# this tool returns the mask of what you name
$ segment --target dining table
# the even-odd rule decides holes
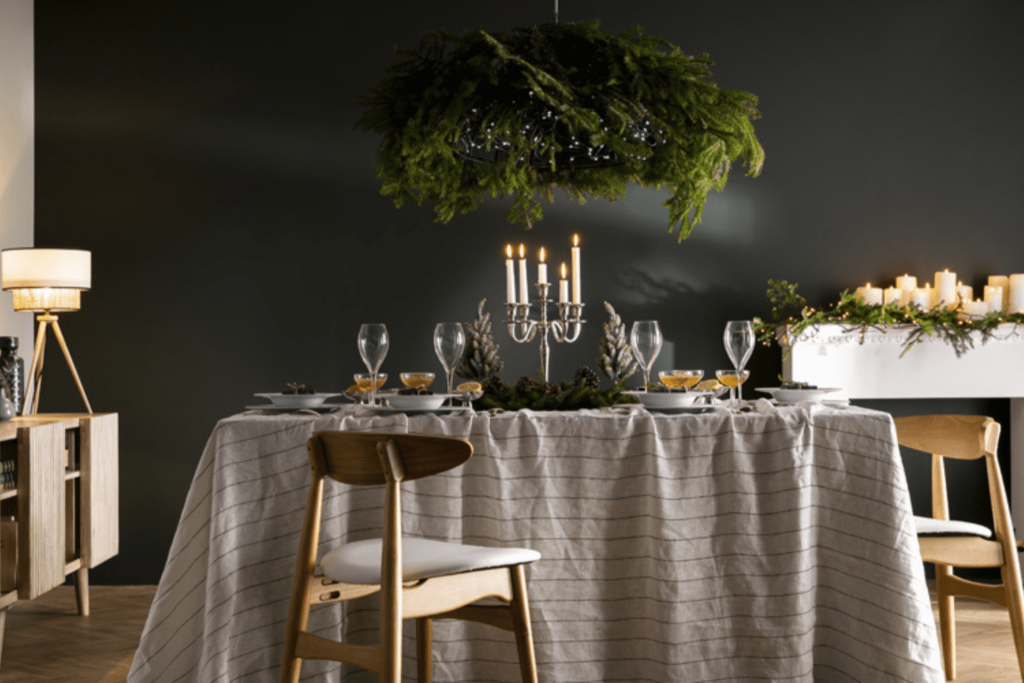
[[[474,457],[453,471],[403,484],[403,533],[440,540],[534,548],[542,554],[527,575],[539,679],[542,683],[747,681],[928,682],[945,680],[906,480],[891,415],[851,405],[777,405],[761,398],[739,410],[716,407],[662,413],[634,405],[579,411],[400,411],[348,405],[327,412],[247,411],[218,421],[198,464],[128,678],[129,683],[277,681],[297,545],[311,474],[305,441],[318,430],[424,433],[469,439]],[[476,624],[439,620],[434,627],[434,681],[520,681],[513,635]],[[383,489],[327,482],[319,550],[381,534]],[[375,597],[314,607],[309,629],[323,636],[373,644],[378,626]],[[302,681],[377,681],[377,675],[334,662],[305,661]],[[404,632],[404,680],[416,680],[414,628]]]

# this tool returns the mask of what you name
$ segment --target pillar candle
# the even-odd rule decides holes
[[[506,247],[506,293],[507,303],[516,304],[515,285],[515,272],[513,260],[513,249],[510,243]]]
[[[966,300],[961,303],[961,317],[969,319],[980,319],[989,313],[989,303],[983,300]]]
[[[984,286],[984,299],[989,305],[989,311],[992,312],[1003,310],[1003,288],[998,286]]]
[[[577,233],[573,238],[573,246],[571,252],[572,276],[572,304],[581,304],[581,286],[580,263],[580,256],[579,237]]]
[[[957,301],[957,294],[956,290],[957,282],[955,272],[951,272],[946,268],[944,271],[935,273],[935,306],[943,305],[946,308],[955,308]]]
[[[569,303],[569,292],[567,276],[567,267],[564,261],[561,265],[561,278],[559,284],[559,303]]]
[[[910,298],[910,305],[916,306],[925,311],[930,310],[932,306],[932,291],[927,283],[925,287],[915,289]]]
[[[1009,276],[1009,291],[1007,303],[1007,311],[1010,313],[1019,313],[1024,312],[1024,274],[1014,274]]]
[[[1009,283],[1009,279],[1007,276],[999,275],[992,275],[988,277],[988,285],[995,287],[1002,287],[1005,295],[1008,291]]]
[[[957,297],[959,302],[971,301],[974,299],[973,294],[973,286],[963,285],[962,282],[958,282],[957,289]]]
[[[520,297],[519,304],[525,305],[529,304],[528,278],[527,275],[527,265],[525,255],[525,245],[520,244],[519,249],[519,273]]]
[[[541,247],[539,254],[538,271],[538,283],[545,284],[548,282],[547,277],[547,269],[545,248]]]
[[[857,298],[861,298],[866,305],[881,305],[883,302],[883,293],[881,288],[876,287],[872,287],[870,283],[867,283],[866,286],[857,288],[856,293]]]
[[[903,292],[900,288],[894,287],[889,287],[884,290],[883,295],[883,300],[884,304],[889,305],[889,304],[904,305],[902,299]]]
[[[912,295],[917,288],[917,278],[913,276],[905,275],[896,277],[896,287],[902,291],[901,300],[901,305],[906,306],[910,304],[910,300]]]

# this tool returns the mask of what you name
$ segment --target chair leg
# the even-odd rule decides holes
[[[513,599],[511,603],[512,616],[522,679],[523,683],[539,683],[535,653],[524,565],[516,565],[509,568],[511,577]]]
[[[1021,584],[1021,578],[1019,570],[1008,563],[1001,568],[1002,579],[1006,596],[1006,602],[1010,619],[1021,677],[1024,682],[1024,591]]]
[[[416,623],[417,665],[417,679],[418,683],[431,683],[432,679],[432,631],[433,621],[429,618],[417,618]]]
[[[935,564],[935,569],[938,606],[939,610],[941,641],[944,667],[947,680],[954,680],[956,676],[956,664],[955,641],[956,634],[955,621],[955,609],[954,598],[950,594],[945,580],[952,575],[952,566]]]

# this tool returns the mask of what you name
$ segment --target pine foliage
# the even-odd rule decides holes
[[[513,385],[508,384],[496,375],[483,382],[483,396],[472,403],[475,410],[486,410],[498,408],[510,411],[524,409],[543,411],[594,409],[621,404],[636,403],[636,398],[621,393],[624,385],[620,383],[611,388],[603,390],[594,386],[595,373],[587,368],[580,368],[572,381],[559,383],[547,383],[539,379],[523,376]]]
[[[427,32],[418,48],[395,48],[405,59],[395,64],[362,102],[367,108],[356,126],[381,133],[378,168],[383,194],[391,196],[397,208],[407,201],[433,203],[436,221],[446,223],[458,212],[474,211],[485,197],[513,197],[509,220],[531,226],[542,218],[540,199],[552,200],[556,186],[580,204],[593,197],[615,200],[625,196],[628,182],[672,191],[664,206],[668,209],[669,229],[683,240],[700,221],[709,190],[723,190],[733,161],[744,160],[748,175],[759,175],[765,158],[751,121],[759,117],[756,95],[743,91],[722,89],[710,81],[712,61],[708,55],[688,56],[663,39],[644,34],[639,27],[616,36],[602,32],[595,21],[541,25],[504,32],[470,31],[459,36],[446,32]],[[571,146],[580,144],[612,161],[589,164],[572,155]],[[466,154],[467,141],[475,143],[479,154]]]
[[[603,325],[604,333],[601,342],[597,364],[602,373],[617,384],[621,383],[636,372],[638,368],[626,335],[626,326],[610,303],[604,301],[604,306],[610,317],[609,321]]]
[[[498,355],[499,346],[495,343],[489,313],[484,312],[486,297],[479,302],[477,310],[477,317],[472,323],[462,323],[465,329],[467,340],[466,348],[456,372],[460,376],[471,380],[482,381],[499,373],[504,366]]]

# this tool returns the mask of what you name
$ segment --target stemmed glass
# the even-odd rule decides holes
[[[634,321],[631,332],[631,345],[633,353],[642,368],[644,376],[644,386],[642,390],[646,391],[650,382],[650,376],[651,368],[660,351],[662,344],[662,335],[657,321]]]
[[[373,323],[361,325],[357,339],[358,348],[362,359],[371,376],[370,388],[367,394],[368,405],[375,405],[378,372],[389,348],[389,337],[385,324]]]
[[[447,382],[447,393],[452,394],[455,371],[464,351],[465,343],[465,335],[462,323],[438,323],[435,328],[434,335],[434,348],[439,359],[446,372]]]
[[[724,344],[728,355],[738,375],[742,378],[745,366],[753,351],[755,338],[751,321],[729,321],[724,331]],[[736,387],[739,402],[742,401],[742,381]]]

